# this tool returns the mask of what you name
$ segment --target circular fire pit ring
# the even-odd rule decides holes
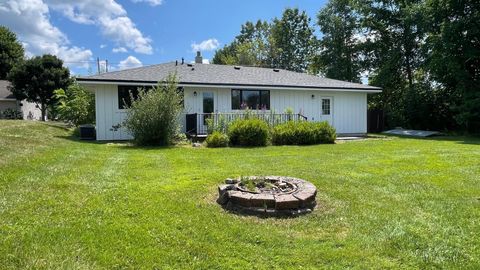
[[[217,202],[228,210],[245,214],[250,214],[264,216],[294,216],[309,213],[315,208],[316,187],[311,183],[302,179],[292,177],[278,176],[250,176],[237,179],[226,178],[225,184],[219,185],[218,189],[219,195]]]

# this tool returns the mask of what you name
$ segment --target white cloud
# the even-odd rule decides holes
[[[105,44],[101,44],[100,47],[102,49],[107,47],[107,45]]]
[[[194,42],[191,45],[191,47],[193,52],[198,51],[210,51],[214,50],[218,48],[220,44],[217,39],[213,38],[210,39],[206,40],[205,40],[198,44]]]
[[[82,24],[92,24],[98,26],[103,35],[114,42],[119,46],[131,49],[138,53],[151,54],[153,50],[151,43],[151,39],[145,37],[127,15],[126,10],[119,4],[112,0],[105,0],[101,1],[95,0],[45,0],[52,9],[61,13],[74,22]]]
[[[112,51],[114,53],[126,53],[127,51],[127,49],[123,47],[116,47],[118,48],[113,48]]]
[[[9,0],[4,2],[0,2],[0,25],[5,25],[17,34],[19,39],[25,47],[28,56],[43,54],[52,54],[57,56],[66,62],[65,64],[71,67],[88,67],[87,61],[91,60],[92,54],[90,50],[71,45],[66,35],[51,23],[49,19],[49,7],[41,0]]]
[[[140,60],[133,56],[128,56],[127,58],[121,61],[120,62],[118,66],[119,69],[121,70],[126,69],[139,67],[143,66],[142,62]]]
[[[150,46],[151,40],[143,36],[141,32],[137,29],[131,20],[127,17],[118,17],[114,18],[110,17],[103,17],[98,19],[102,27],[102,32],[106,37],[111,39],[117,43],[133,50],[138,53],[151,54],[153,50],[151,44]]]
[[[137,3],[143,2],[147,3],[152,6],[157,6],[162,4],[163,0],[132,0],[132,2]]]

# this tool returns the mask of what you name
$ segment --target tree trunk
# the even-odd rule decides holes
[[[46,121],[47,113],[47,107],[45,103],[41,103],[41,121]]]

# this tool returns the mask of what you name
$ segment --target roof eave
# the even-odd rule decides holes
[[[207,87],[212,87],[221,88],[225,87],[230,88],[250,88],[254,87],[258,89],[275,89],[298,90],[308,90],[331,91],[365,92],[372,93],[378,93],[382,92],[382,89],[377,87],[360,87],[356,88],[346,87],[312,86],[303,86],[281,85],[269,85],[247,84],[218,83],[209,83],[187,82],[183,82],[179,81],[179,86]],[[77,82],[81,84],[106,84],[141,85],[156,85],[159,83],[156,81],[128,80],[122,80],[87,78],[77,78]]]

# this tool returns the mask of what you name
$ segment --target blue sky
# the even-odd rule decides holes
[[[212,59],[215,49],[232,41],[239,32],[241,24],[247,21],[270,20],[275,17],[280,17],[286,7],[296,7],[307,12],[314,23],[317,12],[325,5],[326,1],[304,0],[245,0],[239,1],[201,0],[38,0],[0,0],[0,24],[8,27],[15,32],[25,48],[29,56],[51,53],[61,57],[75,74],[85,75],[96,71],[96,58],[103,60],[108,59],[110,70],[120,69],[160,63],[183,58],[191,62],[194,58],[196,49],[201,50],[205,59]],[[315,33],[319,34],[317,26]]]

